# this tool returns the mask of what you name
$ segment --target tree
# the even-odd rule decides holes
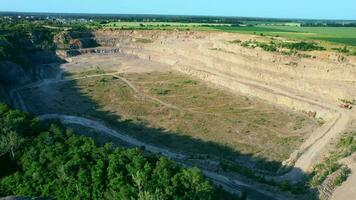
[[[24,139],[15,132],[10,130],[11,131],[4,131],[0,137],[0,156],[2,156],[8,153],[10,153],[12,159],[14,159],[16,155],[16,153],[19,149],[19,148],[24,141]]]
[[[148,155],[137,149],[130,149],[116,148],[109,144],[102,147],[97,146],[93,140],[85,136],[77,136],[71,131],[66,130],[59,125],[53,124],[47,127],[41,133],[26,135],[27,131],[34,131],[33,118],[18,111],[12,110],[0,104],[0,127],[0,156],[9,153],[19,165],[20,170],[0,179],[0,192],[4,195],[14,195],[37,196],[48,198],[63,199],[128,199],[151,200],[178,199],[186,200],[191,199],[201,200],[220,199],[221,190],[217,190],[206,180],[201,172],[197,168],[190,169],[182,168],[166,158],[155,155]]]

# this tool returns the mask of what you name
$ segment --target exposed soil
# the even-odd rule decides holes
[[[349,126],[351,120],[356,114],[355,110],[346,110],[339,107],[339,99],[351,100],[355,98],[356,90],[356,66],[353,59],[335,59],[329,52],[315,53],[316,58],[300,58],[272,53],[257,49],[249,49],[227,42],[236,39],[246,40],[251,39],[261,39],[256,36],[252,36],[224,33],[211,33],[160,31],[99,31],[95,33],[95,41],[102,46],[120,48],[120,53],[102,56],[91,54],[71,58],[71,62],[60,67],[68,73],[59,73],[55,78],[43,80],[20,87],[11,91],[10,96],[15,106],[26,111],[31,107],[31,111],[36,110],[38,114],[53,113],[50,115],[46,115],[42,118],[60,118],[63,122],[78,124],[95,129],[114,136],[135,146],[145,146],[147,150],[158,152],[173,158],[184,159],[185,155],[152,145],[120,133],[116,130],[112,130],[99,122],[84,117],[59,115],[56,110],[65,104],[62,102],[44,98],[37,102],[33,101],[28,105],[28,100],[24,101],[23,93],[36,89],[49,96],[58,96],[62,92],[54,90],[51,85],[69,80],[68,72],[74,73],[72,78],[78,79],[99,76],[111,75],[115,72],[104,74],[79,73],[96,70],[98,65],[105,66],[103,71],[113,71],[123,73],[134,72],[138,73],[175,70],[203,80],[217,87],[229,90],[234,93],[257,97],[279,106],[283,106],[296,111],[308,113],[317,118],[322,118],[325,122],[320,128],[316,129],[290,157],[284,164],[295,167],[285,175],[271,178],[277,180],[297,181],[310,172],[313,165],[320,161],[329,143],[337,139]],[[269,197],[270,193],[258,186],[239,183],[235,186],[231,187],[231,179],[209,171],[204,173],[217,182],[222,182],[226,188],[233,188],[238,192],[242,186],[261,192]],[[55,104],[60,107],[53,110],[40,110],[42,104]],[[163,101],[156,97],[151,97],[158,103],[165,103],[167,107],[179,107],[173,104]],[[153,43],[140,43],[132,38],[148,38]],[[125,78],[117,77],[129,85],[134,90],[141,90],[137,86],[131,85]],[[68,109],[65,114],[74,115],[81,114]],[[346,181],[345,186],[349,190],[353,183],[351,178],[351,184]],[[76,100],[74,106],[81,107],[80,101]],[[94,109],[89,107],[84,107],[80,109]],[[282,199],[287,197],[279,197],[275,195],[277,199]],[[66,103],[72,103],[71,99]]]
[[[209,155],[218,158],[223,158],[249,166],[254,166],[267,171],[268,167],[275,170],[279,163],[288,158],[290,154],[300,146],[318,126],[316,120],[302,113],[297,113],[289,109],[277,107],[265,102],[254,98],[231,94],[230,92],[217,90],[208,86],[203,82],[179,73],[166,72],[166,68],[157,68],[155,72],[147,73],[148,70],[141,70],[142,63],[135,61],[135,65],[130,66],[123,74],[119,64],[116,69],[110,65],[106,66],[104,62],[94,68],[87,68],[85,62],[81,71],[80,63],[76,64],[76,68],[66,68],[71,76],[65,76],[64,80],[56,82],[46,81],[36,87],[25,89],[18,93],[27,104],[27,110],[36,114],[59,113],[70,115],[79,115],[103,120],[113,125],[125,120],[131,120],[138,124],[144,123],[148,126],[157,130],[164,129],[163,133],[143,131],[131,131],[130,134],[136,138],[160,146],[194,155]],[[109,119],[107,113],[113,113],[117,119]],[[201,145],[210,142],[218,145]],[[121,55],[120,60],[124,63],[125,57]],[[169,94],[159,94],[159,92],[169,92]],[[184,136],[192,137],[191,141]],[[120,76],[116,71],[121,71]],[[195,147],[200,144],[200,149]],[[106,72],[105,69],[114,72]],[[145,61],[146,66],[149,61]]]

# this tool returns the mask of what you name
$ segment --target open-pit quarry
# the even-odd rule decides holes
[[[352,100],[356,98],[356,58],[344,56],[341,60],[339,54],[326,51],[312,51],[310,57],[300,57],[265,51],[258,48],[245,48],[230,41],[267,40],[261,36],[213,32],[167,31],[149,31],[99,30],[90,33],[84,32],[62,32],[54,38],[58,47],[57,56],[66,62],[37,65],[32,71],[30,77],[21,84],[10,88],[8,98],[14,106],[25,111],[38,115],[40,119],[55,119],[79,128],[88,128],[96,131],[90,135],[97,140],[102,140],[103,136],[108,136],[105,140],[113,142],[119,140],[129,146],[137,146],[149,151],[162,154],[184,165],[198,166],[212,181],[230,191],[238,194],[247,190],[248,199],[291,199],[295,198],[292,194],[276,195],[276,189],[251,178],[263,176],[267,181],[280,182],[287,181],[294,183],[302,180],[313,170],[313,166],[321,161],[332,145],[343,133],[355,127],[356,110],[342,107],[342,100]],[[246,172],[255,174],[245,178]]]

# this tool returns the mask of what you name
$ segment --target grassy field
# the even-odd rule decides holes
[[[143,132],[131,132],[134,136],[156,144],[186,152],[217,155],[223,154],[231,158],[237,155],[251,155],[256,158],[261,158],[271,161],[281,161],[288,158],[289,154],[301,144],[303,135],[300,129],[306,125],[317,125],[314,121],[302,115],[292,114],[276,108],[254,99],[233,95],[213,89],[198,81],[183,75],[172,73],[160,73],[158,74],[136,74],[124,75],[137,89],[142,94],[137,94],[121,80],[113,78],[103,78],[83,79],[78,82],[83,92],[96,102],[99,106],[120,116],[122,120],[129,120],[139,124],[144,124],[157,130],[161,129],[167,132],[163,135],[153,131]],[[196,143],[191,141],[197,141],[202,144],[216,143],[218,145],[201,145],[199,149],[196,148]],[[222,151],[230,151],[229,154]],[[194,138],[192,140],[186,138]]]
[[[283,25],[273,24],[273,22],[261,24],[257,21],[253,21],[246,24],[253,24],[256,26],[247,26],[233,27],[227,24],[214,24],[192,23],[176,23],[154,22],[112,22],[104,25],[104,28],[137,29],[146,29],[171,30],[175,29],[180,30],[211,31],[238,32],[238,33],[253,34],[271,36],[277,36],[299,40],[317,40],[336,45],[347,45],[356,47],[356,28],[350,27],[301,27],[296,24],[289,24]]]
[[[91,118],[100,119],[119,129],[123,130],[133,136],[150,143],[195,155],[208,155],[219,159],[222,158],[234,161],[238,158],[247,161],[252,161],[262,168],[270,165],[272,170],[278,169],[278,163],[289,157],[290,153],[301,144],[305,135],[304,126],[313,127],[318,126],[316,121],[304,115],[285,111],[258,100],[232,94],[211,88],[202,82],[177,73],[165,72],[166,73],[122,74],[126,79],[136,87],[136,92],[124,81],[114,76],[95,77],[68,82],[51,89],[44,94],[41,89],[36,89],[22,93],[26,102],[36,99],[44,100],[32,102],[30,108],[32,112],[41,114],[43,109],[47,112],[83,115]],[[93,70],[84,75],[96,73]]]
[[[215,27],[216,29],[229,32],[236,32],[254,34],[262,34],[270,36],[276,36],[276,35],[292,39],[307,40],[319,40],[339,44],[349,45],[352,46],[356,46],[356,28],[348,27],[309,27],[287,26],[255,26],[253,27]]]

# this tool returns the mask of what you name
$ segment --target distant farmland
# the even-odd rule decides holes
[[[342,45],[356,46],[356,27],[301,27],[296,24],[293,27],[291,24],[281,25],[266,25],[244,26],[234,26],[230,24],[217,24],[195,23],[150,22],[112,22],[104,25],[105,28],[122,29],[127,29],[170,30],[176,29],[179,30],[187,30],[210,31],[239,32],[238,33],[254,34],[270,36],[279,36],[288,38],[292,39],[305,40],[318,40],[335,44]]]
[[[255,26],[251,27],[215,27],[216,29],[230,32],[253,33],[274,36],[278,35],[279,36],[295,39],[318,40],[329,42],[342,44],[347,45],[356,46],[356,28],[352,27],[310,27],[288,26]]]

